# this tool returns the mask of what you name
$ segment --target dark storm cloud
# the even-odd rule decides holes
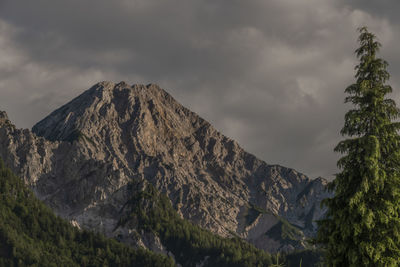
[[[20,128],[30,126],[52,110],[100,80],[125,80],[132,83],[158,83],[185,105],[210,121],[225,134],[237,140],[248,150],[268,162],[293,167],[312,176],[329,176],[336,172],[335,164],[337,156],[331,151],[339,139],[338,133],[342,124],[345,110],[343,89],[353,80],[353,68],[356,63],[353,52],[356,47],[357,27],[367,25],[378,35],[383,45],[382,53],[389,62],[394,88],[398,83],[400,63],[396,45],[399,41],[397,18],[391,5],[397,1],[385,1],[380,7],[372,1],[352,1],[351,5],[344,1],[316,0],[275,0],[271,1],[251,0],[192,1],[174,0],[157,1],[149,0],[104,0],[68,1],[38,0],[34,1],[0,0],[0,109],[5,109]]]
[[[395,23],[399,22],[400,20],[398,13],[400,9],[400,2],[392,0],[382,0],[378,1],[372,0],[354,0],[350,1],[342,0],[342,4],[354,8],[361,10],[379,17],[387,19]]]

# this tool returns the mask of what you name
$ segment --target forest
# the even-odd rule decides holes
[[[176,266],[171,258],[143,249],[134,249],[113,239],[109,239],[100,234],[76,228],[66,221],[56,216],[51,210],[35,197],[32,191],[24,185],[23,180],[13,174],[10,169],[6,168],[0,158],[0,266],[102,266]]]

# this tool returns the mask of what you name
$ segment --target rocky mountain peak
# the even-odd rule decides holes
[[[99,132],[104,131],[108,131],[112,128],[117,128],[131,120],[135,120],[137,125],[158,127],[158,123],[168,122],[160,117],[165,116],[169,116],[175,111],[184,111],[183,117],[190,112],[180,106],[170,95],[156,85],[150,84],[146,86],[137,84],[131,86],[124,82],[117,83],[107,82],[100,82],[79,96],[60,108],[56,110],[43,120],[36,124],[33,128],[33,132],[50,140],[70,141],[74,139],[81,133],[88,137],[93,138],[99,137]],[[172,120],[178,124],[179,119],[175,118]]]
[[[239,235],[261,248],[273,251],[302,248],[302,240],[276,240],[285,225],[282,220],[287,220],[293,226],[308,234],[315,232],[315,219],[319,219],[323,213],[318,203],[327,196],[323,179],[313,180],[292,169],[277,165],[270,165],[243,150],[236,142],[217,131],[206,121],[180,104],[164,90],[153,84],[147,85],[105,82],[100,82],[71,101],[53,112],[33,127],[32,131],[13,131],[0,128],[0,156],[6,158],[7,164],[31,185],[39,197],[55,210],[58,214],[73,221],[76,225],[97,230],[114,237],[121,211],[130,196],[129,185],[132,181],[145,180],[169,198],[173,206],[182,217],[191,221],[222,236]],[[124,229],[123,234],[129,240],[130,229]]]

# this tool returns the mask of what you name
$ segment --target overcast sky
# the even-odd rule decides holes
[[[353,51],[357,48],[358,27],[367,26],[377,35],[382,45],[381,56],[389,62],[390,82],[395,92],[390,96],[400,103],[400,55],[398,51],[400,36],[399,0],[358,0],[354,1],[336,0],[101,0],[70,0],[66,1],[44,0],[0,0],[0,110],[5,110],[18,128],[29,128],[57,107],[67,102],[97,82],[105,80],[133,83],[157,83],[184,105],[212,123],[218,130],[237,141],[248,151],[269,163],[295,168],[313,178],[318,176],[331,177],[335,173],[338,155],[331,151],[341,138],[339,132],[343,124],[344,113],[350,107],[343,104],[344,89],[354,81],[354,66],[358,63]]]

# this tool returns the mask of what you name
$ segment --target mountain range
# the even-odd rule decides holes
[[[5,112],[0,112],[0,156],[8,167],[32,189],[36,196],[60,216],[79,228],[93,230],[132,246],[145,248],[171,256],[178,260],[185,260],[171,244],[165,233],[161,216],[173,216],[151,211],[155,200],[164,197],[179,218],[224,238],[237,238],[247,241],[260,249],[270,252],[288,252],[311,248],[306,239],[316,233],[316,221],[325,214],[320,205],[321,200],[332,195],[325,190],[327,181],[322,178],[311,179],[293,169],[277,165],[270,165],[242,149],[238,143],[220,133],[209,123],[177,102],[171,95],[156,85],[129,85],[125,83],[100,82],[71,101],[53,112],[34,126],[32,130],[15,128]],[[134,199],[138,196],[148,196],[147,201]],[[143,219],[147,213],[154,214],[152,218]]]

